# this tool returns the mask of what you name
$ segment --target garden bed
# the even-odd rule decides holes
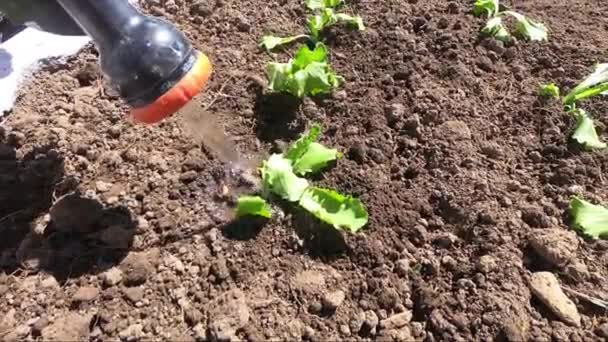
[[[367,29],[362,32],[336,27],[326,37],[333,69],[346,80],[332,95],[296,104],[285,97],[265,96],[260,85],[266,63],[274,59],[285,62],[292,50],[270,54],[257,47],[263,34],[287,35],[302,30],[306,11],[302,1],[197,1],[177,0],[144,3],[145,10],[174,22],[214,62],[214,75],[202,98],[246,157],[259,158],[284,148],[317,121],[322,127],[321,143],[344,152],[344,158],[314,179],[315,183],[358,197],[369,211],[369,224],[356,234],[340,232],[295,209],[277,207],[270,222],[232,222],[232,201],[241,191],[229,169],[184,132],[176,117],[149,128],[127,122],[125,108],[100,85],[94,49],[85,50],[63,67],[47,66],[23,90],[12,113],[7,117],[0,147],[0,320],[0,331],[18,336],[98,339],[135,338],[179,340],[235,336],[249,340],[490,340],[597,340],[608,337],[607,314],[570,290],[606,300],[607,242],[589,240],[571,232],[567,213],[572,194],[608,204],[608,186],[603,175],[608,166],[606,152],[582,152],[568,139],[575,122],[556,101],[539,99],[538,86],[551,81],[568,90],[592,71],[593,64],[607,61],[608,4],[603,1],[514,1],[505,3],[549,27],[549,42],[518,42],[505,46],[478,34],[485,21],[471,14],[473,1],[349,1],[345,10],[362,16]],[[554,273],[581,317],[578,325],[556,315],[529,289],[534,272]],[[608,102],[599,98],[586,105],[601,130],[607,125]],[[47,224],[50,207],[64,195],[74,193],[54,216],[64,219]]]

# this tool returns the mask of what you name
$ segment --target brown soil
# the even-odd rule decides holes
[[[568,235],[567,205],[573,193],[608,204],[608,184],[602,176],[608,165],[605,152],[581,153],[567,139],[574,122],[554,103],[539,100],[536,94],[539,84],[552,81],[567,89],[604,59],[608,46],[608,3],[598,0],[538,1],[506,1],[518,11],[544,22],[551,30],[548,44],[521,42],[505,47],[477,36],[483,21],[470,15],[472,1],[350,1],[349,8],[363,17],[369,30],[362,33],[334,29],[328,38],[333,66],[348,82],[330,98],[304,101],[300,107],[284,98],[263,96],[255,79],[241,75],[263,76],[263,65],[272,58],[255,47],[263,33],[287,34],[303,30],[303,1],[174,1],[159,1],[145,10],[173,21],[211,58],[217,70],[201,102],[209,103],[243,154],[255,158],[281,148],[315,121],[324,125],[323,143],[340,148],[347,156],[315,181],[360,197],[370,211],[369,227],[357,235],[338,233],[294,209],[282,208],[268,224],[231,222],[230,211],[236,183],[230,169],[183,132],[176,117],[153,127],[134,126],[125,120],[125,108],[100,88],[94,49],[86,50],[61,68],[51,63],[24,89],[0,136],[0,334],[5,339],[176,340],[240,338],[253,341],[273,340],[536,340],[591,341],[608,337],[608,315],[597,306],[567,291],[582,317],[580,327],[566,324],[531,293],[529,281],[532,272],[552,271],[564,288],[606,300],[607,244]],[[608,102],[594,99],[586,108],[597,117],[602,129],[607,124]],[[275,58],[286,60],[289,54],[280,52]]]

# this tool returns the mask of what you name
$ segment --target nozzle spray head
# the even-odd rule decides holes
[[[126,0],[57,0],[70,15],[94,41],[99,51],[101,68],[107,79],[120,96],[132,109],[132,116],[136,121],[146,123],[155,123],[173,114],[185,105],[204,88],[212,72],[211,63],[205,55],[192,47],[183,33],[166,21],[142,14]]]

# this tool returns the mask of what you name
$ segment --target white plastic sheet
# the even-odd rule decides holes
[[[19,33],[0,45],[0,115],[3,115],[13,107],[19,87],[23,85],[28,79],[40,66],[42,61],[52,58],[61,58],[76,54],[90,42],[90,38],[83,36],[62,36],[40,31],[29,27]]]

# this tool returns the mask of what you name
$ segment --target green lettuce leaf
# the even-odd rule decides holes
[[[344,0],[307,0],[305,1],[307,9],[314,10],[328,8],[334,8],[341,4]]]
[[[539,91],[539,95],[543,97],[552,98],[559,98],[560,94],[560,91],[558,86],[557,86],[553,83],[548,83],[550,84],[545,84],[540,87]]]
[[[317,43],[315,49],[311,50],[306,46],[301,47],[296,54],[296,56],[287,63],[277,63],[273,62],[268,64],[266,69],[266,73],[269,80],[269,90],[276,92],[286,92],[300,98],[306,95],[312,96],[329,93],[340,85],[341,78],[336,75],[327,62],[327,50],[324,44]]]
[[[486,25],[481,29],[481,33],[486,36],[494,37],[496,39],[500,41],[507,42],[510,38],[510,34],[506,29],[502,21],[502,17],[494,17],[487,21]]]
[[[331,225],[337,229],[346,229],[354,233],[366,225],[368,221],[368,214],[361,202],[357,199],[347,196],[342,195],[332,190],[315,187],[309,187],[303,194],[299,202],[300,205],[319,219]]]
[[[317,124],[313,124],[308,132],[304,133],[301,137],[291,144],[285,152],[284,154],[286,159],[287,159],[294,163],[306,153],[313,142],[317,140],[320,134],[320,126]]]
[[[281,154],[272,154],[268,160],[264,161],[261,170],[262,180],[265,191],[269,191],[288,201],[295,202],[301,198],[303,192],[308,188],[309,184],[307,180],[299,177],[294,173],[291,162]]]
[[[574,114],[577,120],[576,127],[572,137],[575,140],[584,148],[589,150],[594,149],[602,149],[606,148],[606,144],[600,140],[595,128],[594,122],[585,110],[579,109],[575,109],[572,113]]]
[[[337,13],[339,14],[335,14],[337,24],[338,23],[344,23],[358,30],[359,31],[365,31],[365,26],[363,22],[363,19],[359,16],[353,16],[341,13]]]
[[[261,47],[269,51],[274,49],[279,46],[286,45],[298,40],[305,38],[309,38],[309,36],[304,34],[300,34],[302,35],[297,35],[289,37],[279,37],[267,35],[268,36],[263,36],[259,45]]]
[[[337,149],[330,149],[316,142],[312,142],[305,153],[301,157],[297,159],[293,166],[295,173],[300,175],[304,175],[310,173],[314,173],[322,169],[330,162],[336,160],[342,156]]]
[[[608,235],[608,209],[602,206],[593,204],[577,197],[573,197],[570,202],[570,215],[572,216],[574,228],[579,230],[584,234],[594,239],[596,239]]]
[[[548,40],[548,31],[544,24],[535,22],[516,12],[510,11],[506,11],[503,13],[513,16],[517,22],[515,30],[517,35],[528,40],[533,41],[544,41]]]
[[[271,218],[271,208],[264,199],[258,196],[242,196],[237,199],[236,217],[251,216],[259,216],[267,218]]]
[[[473,14],[478,17],[484,14],[489,17],[493,17],[497,15],[499,10],[499,0],[476,0],[474,7]]]
[[[316,62],[323,63],[327,61],[327,48],[325,44],[318,42],[313,50],[309,49],[308,46],[304,45],[299,48],[295,54],[293,64],[296,70],[299,70],[304,68],[310,64]]]
[[[570,105],[577,101],[600,94],[605,94],[608,90],[608,63],[604,63],[596,65],[594,72],[586,78],[566,95],[563,101],[566,105]]]
[[[357,16],[352,16],[345,14],[340,13],[336,14],[331,8],[324,8],[320,13],[315,15],[308,18],[307,23],[308,28],[311,34],[314,38],[318,40],[321,32],[327,28],[334,25],[338,23],[344,23],[357,29],[361,31],[365,30],[365,26],[361,17]]]

